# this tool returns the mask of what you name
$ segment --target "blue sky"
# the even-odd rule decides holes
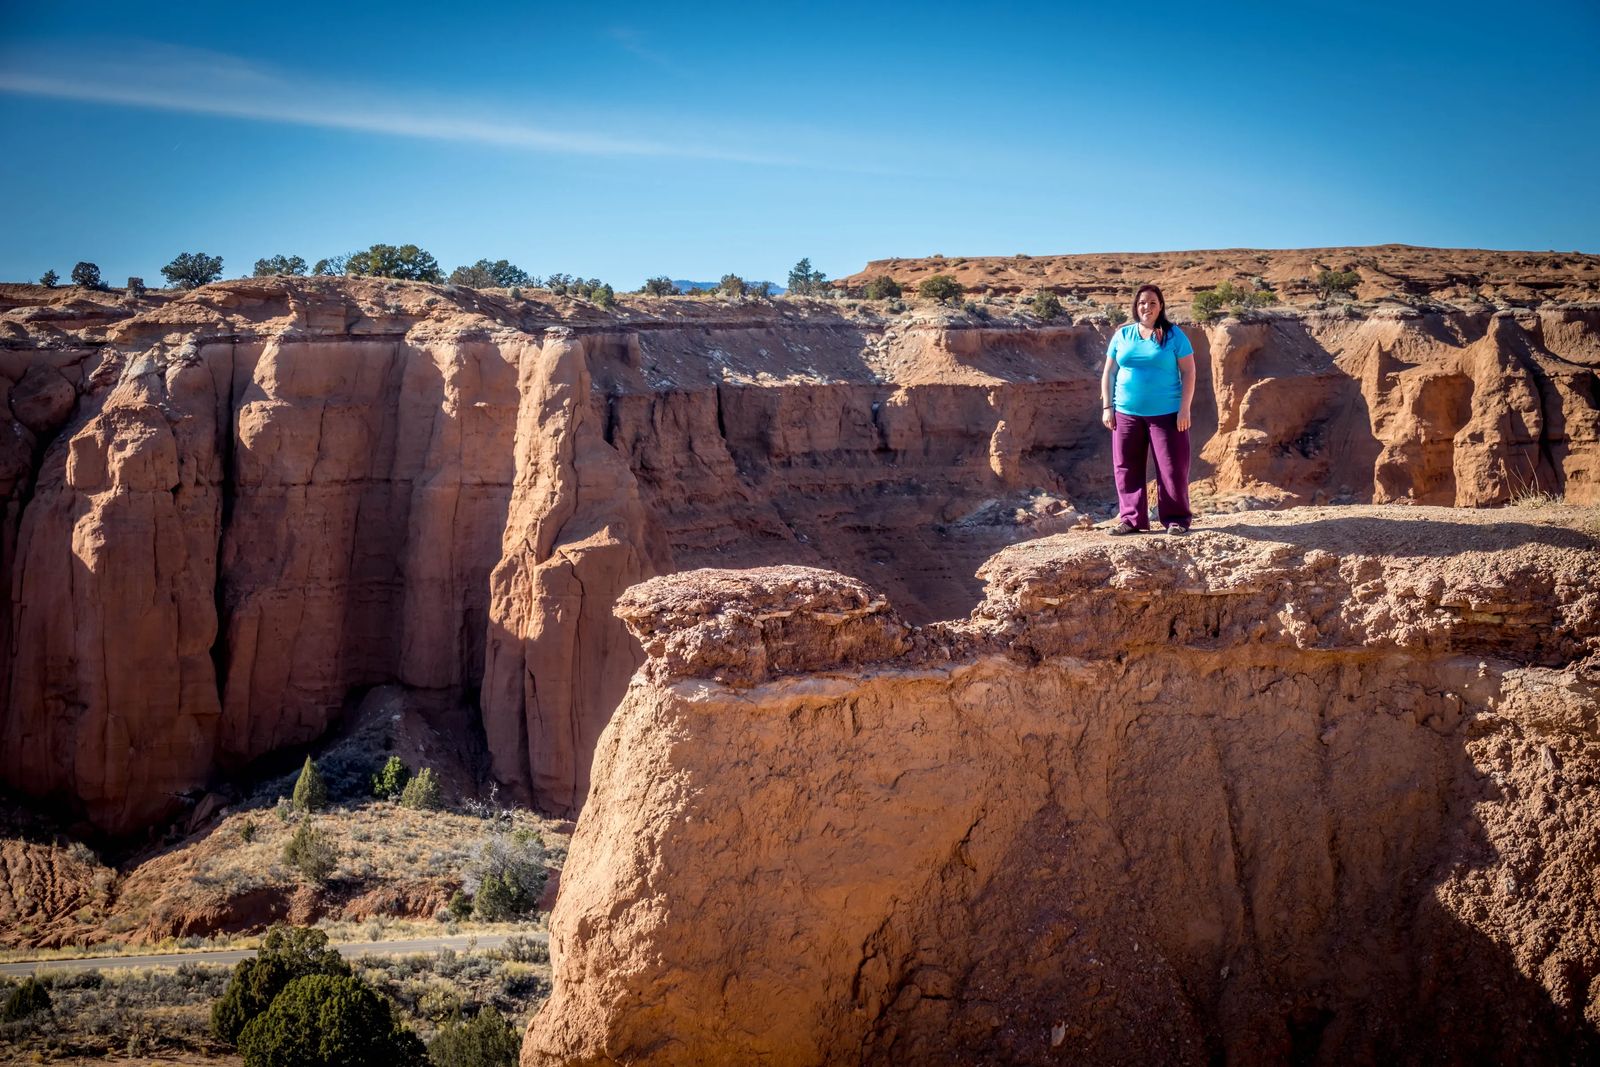
[[[870,258],[1385,243],[1600,251],[1600,62],[1600,4],[1588,1],[1486,6],[1469,3],[1005,4],[697,5],[404,3],[136,5],[0,1],[0,278],[23,281],[91,259],[112,283],[134,274],[159,284],[159,268],[182,250],[223,255],[227,277],[249,273],[255,258],[280,253],[316,259],[382,242],[421,244],[447,269],[482,257],[510,259],[535,275],[563,270],[633,289],[651,274],[711,280],[727,272],[779,281],[802,255],[831,277],[858,271]]]

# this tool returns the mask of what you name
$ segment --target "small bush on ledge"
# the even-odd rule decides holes
[[[1060,300],[1055,293],[1049,290],[1040,290],[1034,296],[1027,306],[1041,321],[1047,322],[1051,321],[1062,314],[1063,308]]]
[[[338,862],[339,852],[337,847],[328,836],[307,821],[300,824],[284,848],[283,857],[285,862],[312,882],[321,883],[331,875]]]
[[[372,788],[373,796],[378,799],[392,799],[400,796],[411,778],[411,770],[398,755],[390,755],[382,769],[372,776]]]
[[[1235,285],[1230,281],[1225,281],[1213,289],[1196,292],[1192,305],[1192,311],[1197,321],[1204,323],[1212,321],[1221,316],[1224,308],[1237,315],[1252,309],[1269,306],[1277,302],[1276,294],[1266,289],[1249,290]]]
[[[892,299],[902,297],[902,288],[896,280],[886,275],[880,275],[869,279],[864,288],[864,297],[869,300]]]
[[[1337,296],[1348,297],[1353,296],[1356,288],[1362,279],[1356,271],[1335,271],[1324,269],[1315,278],[1313,284],[1322,299],[1330,299]]]
[[[952,277],[942,274],[934,274],[920,283],[918,287],[919,296],[948,304],[953,303],[963,295],[964,287]]]
[[[424,767],[416,776],[406,783],[401,794],[401,805],[408,808],[423,810],[437,810],[443,807],[442,790],[436,776],[431,768]]]

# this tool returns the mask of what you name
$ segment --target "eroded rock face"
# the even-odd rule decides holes
[[[587,793],[589,760],[596,739],[640,657],[637,645],[607,609],[626,587],[671,565],[655,518],[641,503],[638,486],[625,461],[604,439],[594,404],[584,343],[558,335],[525,356],[519,381],[524,395],[516,432],[516,480],[500,558],[491,577],[490,627],[482,709],[495,776],[522,796],[558,813],[576,813]]]
[[[1216,430],[1200,451],[1217,490],[1252,491],[1298,503],[1366,501],[1485,506],[1540,492],[1561,495],[1574,504],[1600,502],[1600,474],[1593,459],[1600,431],[1593,393],[1600,361],[1600,315],[1591,310],[1564,308],[1430,317],[1393,312],[1356,321],[1337,316],[1217,326],[1209,331],[1209,371],[1217,416]]]
[[[58,801],[116,835],[163,820],[265,753],[316,742],[375,686],[399,685],[425,703],[474,707],[498,778],[519,798],[560,814],[582,806],[591,749],[644,653],[611,611],[623,589],[650,576],[697,568],[798,564],[843,572],[882,592],[910,624],[964,616],[983,595],[976,569],[1006,544],[1074,527],[1109,496],[1107,438],[1098,421],[1098,378],[1108,324],[1098,318],[1044,325],[998,313],[987,322],[928,306],[892,318],[827,302],[746,305],[628,298],[615,314],[575,301],[521,302],[471,290],[361,279],[253,279],[140,298],[0,285],[0,694],[0,778],[13,790]],[[1199,356],[1197,498],[1332,499],[1488,504],[1532,488],[1595,500],[1600,431],[1600,314],[1591,306],[1413,316],[1289,315],[1269,323],[1190,328]]]
[[[969,621],[906,627],[872,590],[840,576],[799,569],[678,573],[631,589],[618,609],[651,654],[601,741],[551,927],[556,988],[526,1038],[523,1065],[604,1063],[1217,1062],[1575,1062],[1594,1052],[1600,1025],[1600,886],[1591,857],[1600,835],[1592,791],[1600,780],[1599,549],[1580,512],[1306,509],[1220,520],[1186,539],[1067,534],[1006,549],[984,568],[989,593]]]

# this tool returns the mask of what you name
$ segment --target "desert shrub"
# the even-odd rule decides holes
[[[1192,302],[1192,312],[1199,322],[1208,322],[1218,318],[1224,307],[1237,315],[1252,309],[1271,305],[1276,302],[1276,294],[1267,289],[1248,289],[1234,285],[1231,281],[1225,281],[1212,289],[1197,292]]]
[[[241,842],[248,843],[254,841],[258,834],[259,828],[253,817],[246,816],[238,825],[236,831]]]
[[[74,285],[95,289],[101,288],[103,284],[98,266],[92,262],[80,261],[73,268],[70,274],[71,279]]]
[[[730,273],[722,276],[718,285],[718,290],[729,297],[739,298],[744,296],[746,289],[746,282],[738,275]]]
[[[259,277],[283,275],[294,276],[304,276],[307,272],[307,265],[304,259],[297,255],[291,256],[276,255],[259,259],[254,263],[253,276]]]
[[[880,275],[869,279],[864,288],[864,296],[871,300],[887,300],[901,297],[903,293],[902,288],[896,280],[886,275]]]
[[[126,288],[130,294],[136,296],[141,296],[147,291],[145,283],[143,278],[138,276],[131,276],[127,279]]]
[[[1192,302],[1192,312],[1196,320],[1203,323],[1211,321],[1221,315],[1224,302],[1216,290],[1203,290],[1197,292]]]
[[[293,806],[297,811],[310,812],[323,809],[328,804],[328,788],[325,781],[312,758],[307,756],[301,772],[293,791]]]
[[[1041,320],[1047,322],[1052,320],[1062,314],[1063,308],[1061,302],[1054,292],[1047,290],[1039,290],[1028,304],[1029,309]]]
[[[611,285],[603,283],[592,289],[591,298],[599,307],[608,309],[614,307],[616,303],[614,290]]]
[[[759,282],[746,282],[745,287],[745,296],[764,300],[770,297],[773,287],[773,283],[765,281]]]
[[[481,259],[470,265],[457,267],[450,275],[448,281],[452,284],[478,288],[508,288],[530,284],[531,278],[525,271],[505,259],[494,261]]]
[[[246,1067],[320,1067],[334,1063],[346,1067],[405,1067],[426,1062],[424,1048],[414,1034],[396,1022],[390,1002],[358,978],[346,975],[315,974],[292,979],[273,1000],[267,1010],[249,1021],[239,1034],[238,1044]]]
[[[101,988],[105,983],[105,977],[97,968],[82,971],[49,974],[49,987],[59,991],[72,990],[91,990]]]
[[[40,277],[39,284],[49,287],[55,287],[59,281],[59,275],[53,270],[48,270]]]
[[[818,295],[825,289],[826,276],[822,271],[814,270],[808,257],[798,261],[788,274],[787,289],[791,295]]]
[[[339,856],[338,848],[327,835],[313,826],[309,820],[301,823],[284,847],[283,856],[284,862],[314,882],[322,882],[330,876],[337,864]]]
[[[428,810],[436,810],[443,807],[442,789],[435,774],[431,768],[423,767],[405,786],[401,794],[401,805],[408,808]]]
[[[37,977],[29,976],[8,993],[0,1007],[0,1020],[11,1022],[22,1020],[41,1012],[48,1012],[51,1006],[51,998],[45,985]]]
[[[351,969],[338,952],[328,947],[327,934],[321,930],[276,925],[269,930],[256,957],[238,962],[226,989],[212,1009],[212,1031],[224,1042],[235,1043],[246,1024],[267,1010],[275,997],[293,980],[310,975],[348,976]]]
[[[512,1001],[530,1001],[548,993],[548,984],[536,974],[528,973],[507,973],[501,977],[500,990],[501,996]]]
[[[509,299],[516,301],[522,300],[523,294],[520,287],[512,286],[509,292]]]
[[[943,274],[935,274],[919,283],[918,294],[925,298],[937,300],[942,303],[953,303],[963,295],[965,289],[954,278]]]
[[[680,295],[680,291],[670,278],[666,276],[659,276],[647,279],[642,290],[646,294],[656,296],[673,296]]]
[[[1320,271],[1314,280],[1313,285],[1324,300],[1337,296],[1351,296],[1362,279],[1356,271],[1334,271],[1326,269]]]
[[[505,958],[513,961],[525,963],[540,963],[549,961],[549,947],[543,942],[535,938],[518,935],[512,935],[503,943],[501,951]]]
[[[222,276],[223,261],[221,257],[208,255],[202,252],[191,253],[183,252],[160,270],[171,286],[183,289],[192,289],[218,280]]]
[[[520,830],[509,834],[495,834],[479,842],[465,869],[464,888],[473,895],[475,914],[484,921],[499,921],[526,913],[537,905],[548,877],[546,852],[542,840],[532,832]]]
[[[379,799],[389,799],[397,797],[402,793],[411,776],[411,770],[398,755],[390,755],[383,768],[372,776],[372,795]]]
[[[558,272],[548,276],[544,286],[555,295],[567,295],[573,283],[578,280],[567,274]]]
[[[1128,311],[1122,307],[1114,304],[1106,309],[1108,319],[1112,325],[1119,325],[1128,321],[1129,315]]]
[[[414,244],[395,246],[380,243],[345,257],[344,273],[360,276],[368,276],[432,282],[442,282],[442,273],[434,257]]]
[[[458,922],[464,921],[471,916],[473,905],[471,897],[465,891],[457,889],[452,895],[446,907],[446,914],[449,919]]]
[[[458,1019],[446,1024],[428,1046],[429,1060],[437,1067],[514,1067],[520,1051],[521,1039],[514,1026],[494,1006],[487,1006],[470,1020],[463,1023]]]
[[[516,893],[508,878],[500,874],[489,874],[482,879],[473,898],[474,913],[479,920],[487,922],[499,922],[510,918],[519,912],[516,903]]]

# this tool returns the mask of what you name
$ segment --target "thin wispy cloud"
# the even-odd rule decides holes
[[[613,26],[606,31],[607,35],[624,51],[658,70],[677,78],[687,80],[690,76],[690,72],[679,64],[649,46],[641,33],[633,28],[622,26]]]
[[[406,98],[358,86],[322,83],[224,54],[164,46],[146,46],[106,56],[60,55],[7,64],[0,71],[0,93],[184,113],[565,155],[666,157],[772,166],[804,166],[801,160],[704,141],[675,138],[668,140],[591,133],[489,115],[491,109],[480,101]]]

